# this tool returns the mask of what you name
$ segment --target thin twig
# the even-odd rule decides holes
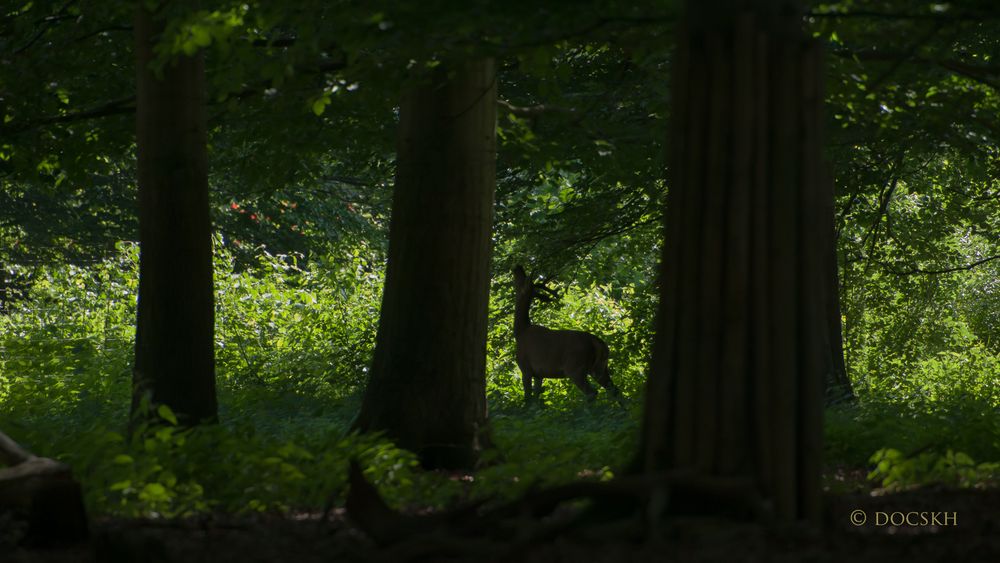
[[[882,264],[889,272],[897,276],[916,275],[935,275],[951,273],[962,271],[969,271],[981,265],[1000,259],[1000,255],[996,255],[981,259],[968,264],[940,269],[929,269],[915,268],[905,271],[897,271],[887,264]]]

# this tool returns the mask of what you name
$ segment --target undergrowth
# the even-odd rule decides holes
[[[86,504],[94,514],[171,517],[209,511],[317,510],[343,502],[349,459],[358,459],[390,504],[402,507],[438,507],[468,499],[507,499],[530,487],[582,478],[605,479],[632,453],[639,401],[625,409],[603,397],[591,405],[566,382],[548,382],[544,408],[524,408],[513,359],[508,294],[501,288],[493,294],[488,393],[495,450],[486,452],[482,468],[473,475],[419,471],[414,456],[378,436],[358,436],[347,431],[358,408],[374,341],[382,273],[356,255],[312,257],[305,266],[302,257],[261,255],[256,268],[239,270],[221,242],[216,240],[216,354],[221,424],[180,430],[168,408],[159,408],[159,423],[126,436],[138,252],[133,244],[121,244],[117,255],[89,268],[61,265],[18,272],[32,282],[29,294],[0,318],[0,428],[34,452],[70,463],[84,487]],[[614,342],[628,326],[621,307],[598,291],[567,291],[563,310],[539,311],[549,322],[593,329]],[[635,396],[640,386],[641,352],[619,350],[611,362],[621,387]]]
[[[866,377],[857,386],[858,402],[828,409],[826,415],[827,461],[872,468],[868,477],[885,487],[896,489],[931,483],[970,486],[994,483],[1000,473],[1000,397],[1000,358],[970,336],[962,343],[965,349],[940,351],[937,355],[914,362],[895,377]]]
[[[647,351],[627,335],[638,324],[603,287],[568,288],[560,306],[538,309],[536,319],[550,326],[581,328],[603,335],[612,347],[612,375],[629,398],[623,407],[602,396],[592,405],[567,381],[547,380],[543,406],[525,407],[514,360],[509,281],[500,279],[491,294],[487,395],[495,449],[485,454],[482,468],[472,474],[420,471],[413,456],[380,437],[348,433],[367,374],[378,316],[382,271],[357,255],[300,257],[261,255],[256,268],[239,269],[217,240],[217,362],[221,424],[182,431],[168,409],[158,409],[159,423],[127,437],[123,432],[128,412],[138,249],[122,243],[117,254],[91,267],[38,267],[18,273],[32,282],[29,294],[0,317],[0,428],[35,452],[68,462],[83,484],[88,508],[95,514],[171,517],[209,511],[318,510],[343,503],[349,459],[358,459],[391,505],[406,508],[440,507],[472,499],[506,499],[533,487],[580,479],[609,479],[629,461],[636,447]],[[873,481],[896,489],[934,481],[970,487],[996,480],[1000,452],[1000,359],[967,335],[964,351],[946,350],[897,370],[891,377],[855,376],[859,401],[826,410],[827,463],[870,468]]]

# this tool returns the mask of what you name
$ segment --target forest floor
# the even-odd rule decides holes
[[[91,523],[92,543],[71,548],[23,549],[0,554],[1,563],[166,563],[283,562],[306,563],[326,561],[393,562],[401,561],[538,562],[627,562],[666,561],[705,562],[795,561],[871,563],[895,561],[918,563],[935,561],[1000,562],[1000,489],[954,489],[934,486],[892,494],[875,489],[826,494],[824,523],[820,531],[795,528],[779,530],[715,519],[689,517],[670,520],[640,541],[625,541],[636,531],[617,526],[570,530],[543,543],[511,545],[437,536],[387,548],[377,548],[346,517],[342,508],[327,513],[243,516],[216,516],[176,521],[153,520],[97,519]],[[915,525],[894,526],[881,521],[904,518],[907,513]],[[930,519],[935,515],[942,525],[922,524],[921,514]],[[433,556],[414,557],[430,546],[435,546]],[[866,523],[854,525],[861,513]]]

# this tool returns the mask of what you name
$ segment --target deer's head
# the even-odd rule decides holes
[[[538,283],[532,282],[521,265],[517,265],[513,271],[515,294],[517,300],[530,303],[534,298],[544,302],[551,302],[559,297],[558,293],[545,285],[544,283]]]

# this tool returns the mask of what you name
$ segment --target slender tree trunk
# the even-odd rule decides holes
[[[417,452],[426,467],[471,467],[476,461],[486,435],[485,362],[489,280],[490,237],[495,184],[495,71],[492,59],[462,65],[449,77],[443,69],[429,82],[412,88],[404,95],[400,108],[396,179],[391,220],[388,265],[373,365],[356,428],[365,431],[385,431],[400,446]]]
[[[832,357],[832,363],[825,389],[825,401],[827,405],[853,401],[855,397],[853,388],[847,373],[843,342],[842,317],[840,303],[840,292],[839,275],[835,248],[832,248],[830,257],[828,278],[832,284],[827,296],[827,319],[829,323],[830,350]]]
[[[140,244],[140,270],[132,410],[134,415],[144,395],[154,404],[168,405],[183,423],[192,424],[217,419],[213,345],[214,311],[211,233],[208,193],[206,133],[204,102],[204,68],[201,54],[180,56],[164,65],[158,72],[150,67],[154,45],[164,25],[145,9],[144,1],[137,4],[135,28],[137,63],[137,138]]]
[[[661,264],[661,292],[638,464],[646,472],[685,468],[703,476],[746,480],[780,519],[819,518],[823,382],[830,368],[826,297],[831,290],[825,257],[830,255],[832,240],[832,193],[821,158],[821,54],[817,43],[801,39],[795,12],[755,6],[751,13],[719,20],[720,13],[691,1],[687,22],[680,30],[674,68],[670,178],[666,217],[666,239]]]
[[[5,314],[8,308],[8,304],[10,300],[10,288],[8,280],[6,276],[6,268],[0,265],[0,314]]]

